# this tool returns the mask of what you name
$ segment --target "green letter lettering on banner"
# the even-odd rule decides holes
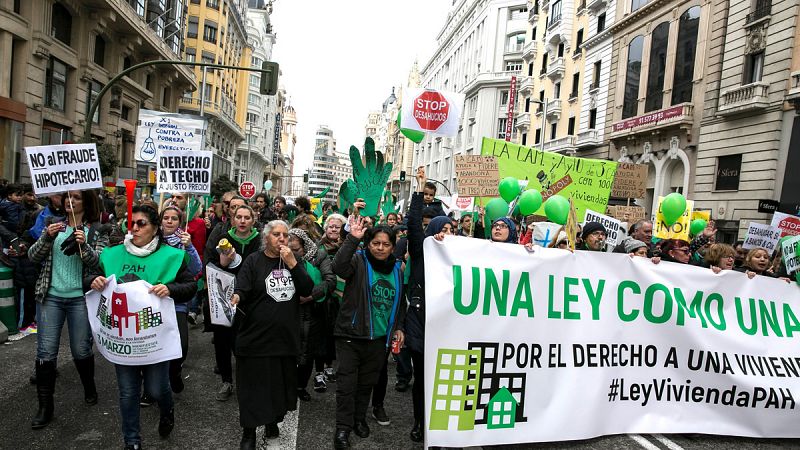
[[[571,288],[579,285],[579,281],[577,278],[565,277],[564,280],[564,319],[576,320],[580,320],[580,313],[572,311],[570,311],[570,304],[578,301],[579,297],[571,292]]]
[[[672,297],[668,288],[661,284],[656,283],[648,287],[648,288],[645,294],[644,309],[644,315],[647,320],[652,323],[664,323],[671,317],[672,307]],[[662,316],[657,316],[653,314],[653,302],[654,296],[657,291],[664,293],[664,306]]]
[[[550,275],[548,278],[549,287],[548,292],[548,319],[561,319],[561,312],[553,310],[554,300],[554,276]]]
[[[476,310],[479,300],[480,276],[478,268],[472,267],[472,297],[470,302],[467,306],[463,304],[462,291],[463,282],[462,277],[462,268],[458,265],[453,265],[453,277],[454,283],[453,304],[456,311],[463,315],[470,315]]]
[[[625,280],[620,283],[618,287],[618,315],[623,321],[630,322],[637,318],[639,311],[636,309],[632,309],[630,313],[625,313],[623,309],[624,297],[624,293],[625,289],[630,289],[635,294],[641,294],[641,289],[638,284],[633,281]]]
[[[680,326],[684,326],[684,312],[688,313],[689,317],[693,319],[699,318],[703,328],[707,328],[707,323],[701,309],[702,301],[704,295],[702,291],[697,291],[688,308],[682,290],[679,288],[674,288],[674,298],[678,305],[676,325]]]
[[[791,309],[790,305],[788,303],[784,303],[783,308],[784,321],[786,329],[786,337],[792,337],[795,331],[800,331],[800,324],[797,318]]]
[[[506,311],[509,280],[510,273],[507,269],[502,271],[503,284],[501,293],[501,291],[494,273],[492,269],[486,267],[485,272],[485,282],[484,299],[483,314],[487,316],[490,315],[491,304],[494,297],[499,316],[506,316]]]
[[[528,272],[522,272],[515,294],[514,300],[511,311],[510,316],[515,317],[517,316],[520,309],[524,309],[526,311],[529,318],[534,318],[534,313],[533,302],[530,283],[530,277]]]
[[[741,304],[742,302],[740,297],[735,297],[735,303],[737,316],[737,320],[740,327],[743,332],[749,335],[755,335],[758,327],[757,322],[755,307],[755,301],[753,298],[749,298],[750,319],[750,327],[746,326],[744,322],[744,318],[743,309]]]
[[[783,335],[779,326],[775,303],[773,302],[769,302],[769,309],[763,300],[759,299],[759,307],[762,325],[762,332],[765,337],[769,335],[767,326],[768,324],[777,337],[782,337]]]
[[[592,290],[591,280],[587,279],[582,279],[587,295],[589,298],[592,308],[592,320],[599,320],[599,309],[600,303],[604,289],[605,281],[604,279],[599,280],[598,286],[596,291]]]
[[[724,300],[721,294],[717,293],[712,293],[706,298],[705,305],[705,314],[709,321],[716,330],[723,331],[726,329],[726,320],[724,314]],[[715,320],[714,315],[711,313],[712,309],[712,302],[716,302],[717,306],[716,311],[718,320]]]

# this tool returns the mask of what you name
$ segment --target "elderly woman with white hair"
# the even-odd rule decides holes
[[[278,423],[282,421],[287,411],[295,410],[297,401],[297,359],[300,349],[300,298],[312,295],[313,283],[303,264],[298,261],[288,245],[289,227],[287,223],[279,220],[272,220],[263,229],[262,251],[250,254],[244,261],[238,273],[232,303],[237,305],[238,334],[235,345],[237,393],[240,417],[243,433],[240,449],[256,449],[256,427],[266,425],[265,439],[277,438],[279,433]]]

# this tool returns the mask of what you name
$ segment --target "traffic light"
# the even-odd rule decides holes
[[[399,180],[400,182],[404,182],[406,177],[406,173],[405,171],[401,171],[400,173]]]
[[[260,92],[263,95],[276,95],[278,88],[278,84],[279,66],[276,62],[266,61],[262,63],[261,69]]]
[[[304,183],[308,183],[309,179],[309,175],[307,173],[303,175],[303,181]]]

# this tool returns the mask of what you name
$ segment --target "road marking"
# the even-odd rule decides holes
[[[648,450],[661,450],[659,447],[652,443],[642,436],[637,434],[630,434],[627,436],[637,443],[642,447]]]
[[[654,436],[656,440],[657,440],[667,447],[671,450],[684,450],[682,446],[664,436],[660,434],[656,434],[652,436]]]

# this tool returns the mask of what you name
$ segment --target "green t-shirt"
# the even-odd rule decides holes
[[[397,288],[393,272],[386,275],[373,270],[372,284],[370,287],[372,305],[371,309],[373,329],[373,336],[378,337],[387,335],[388,324],[391,316]]]

